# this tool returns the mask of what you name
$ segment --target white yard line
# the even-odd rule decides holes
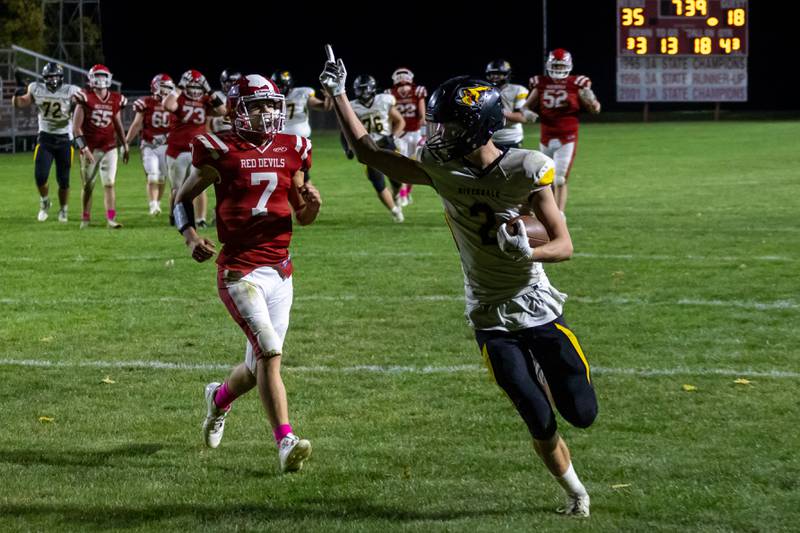
[[[67,361],[32,359],[7,359],[0,359],[0,366],[11,366],[49,368],[127,368],[152,370],[201,371],[229,371],[231,365],[204,363],[178,363],[149,360],[112,361],[104,360]],[[694,369],[682,367],[655,369],[620,368],[612,367],[593,367],[592,372],[599,375],[622,375],[646,377],[653,376],[709,376],[761,378],[786,378],[795,379],[800,378],[800,372],[785,371],[779,370],[761,371],[746,369],[732,369],[708,368]],[[342,374],[364,373],[387,374],[450,374],[464,372],[485,371],[481,365],[419,366],[354,365],[341,367],[329,366],[283,366],[286,373],[319,373]]]

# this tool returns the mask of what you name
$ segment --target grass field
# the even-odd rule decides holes
[[[565,316],[580,338],[594,373],[601,414],[588,431],[560,425],[592,500],[592,518],[577,522],[554,514],[563,493],[534,456],[524,425],[500,390],[490,382],[463,316],[462,274],[436,194],[417,186],[405,225],[392,224],[357,164],[345,159],[333,134],[315,137],[313,177],[324,198],[318,223],[294,230],[295,302],[283,360],[295,430],[313,441],[314,455],[301,474],[279,477],[275,448],[254,392],[235,403],[220,449],[205,449],[199,428],[205,413],[202,388],[243,358],[244,338],[216,296],[213,264],[194,264],[175,230],[147,216],[142,169],[137,156],[118,175],[119,232],[98,226],[79,231],[79,178],[74,171],[70,223],[36,222],[37,201],[30,154],[0,156],[2,250],[0,294],[0,480],[0,531],[45,530],[467,531],[797,531],[800,526],[800,436],[797,393],[800,388],[800,224],[800,123],[593,124],[584,128],[573,174],[568,217],[576,252],[572,261],[546,267],[555,286],[570,295]],[[97,196],[94,218],[101,221],[101,196]]]

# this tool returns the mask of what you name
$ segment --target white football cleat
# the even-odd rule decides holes
[[[80,225],[80,229],[84,229],[89,227],[90,225],[90,220],[88,219],[82,219]]]
[[[207,415],[202,426],[205,442],[208,447],[213,448],[217,448],[221,441],[224,432],[225,418],[229,410],[220,410],[214,402],[214,397],[217,390],[221,385],[219,382],[213,382],[206,385],[205,390],[205,397],[207,405]]]
[[[588,494],[582,494],[580,495],[568,495],[564,507],[557,509],[557,513],[563,514],[566,516],[571,516],[583,518],[588,518],[590,515],[590,498]]]
[[[51,204],[50,199],[46,200],[40,200],[40,209],[37,216],[37,220],[41,222],[46,221],[49,215],[49,211]]]
[[[107,226],[111,229],[119,229],[123,227],[123,225],[115,220],[116,219],[108,219],[107,222]]]
[[[156,216],[161,214],[161,209],[159,204],[155,202],[151,202],[149,209],[149,214],[152,216]]]
[[[63,223],[67,223],[68,221],[68,217],[67,210],[63,208],[59,210],[58,217],[58,222]]]
[[[395,198],[395,202],[400,208],[408,206],[409,202],[407,196],[400,193]]]
[[[298,471],[302,469],[304,463],[309,457],[311,453],[311,445],[309,441],[305,439],[301,439],[290,433],[281,440],[279,444],[279,455],[280,469],[282,473]]]
[[[392,219],[393,217],[394,222],[399,223],[405,222],[404,221],[404,216],[402,210],[399,206],[395,206],[391,211]]]

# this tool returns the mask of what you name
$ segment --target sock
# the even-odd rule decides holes
[[[114,209],[110,209],[108,210],[107,211],[107,219],[110,220],[115,220],[116,211]]]
[[[68,211],[68,206],[69,205],[65,204],[61,206],[61,211],[65,213]]]
[[[82,214],[82,220],[88,221],[89,219],[90,221],[90,213],[86,211],[85,210]]]
[[[276,442],[280,443],[283,438],[292,433],[292,428],[290,424],[282,424],[277,427],[273,432]]]
[[[217,407],[222,410],[228,410],[231,404],[238,396],[234,394],[230,391],[228,387],[227,382],[224,382],[217,390],[214,398],[214,402]]]
[[[568,468],[564,475],[560,477],[556,476],[556,480],[569,495],[585,495],[587,492],[584,486],[579,479],[571,462]]]
[[[48,202],[49,200],[49,196],[47,195],[45,196],[41,196],[41,202],[44,203]]]

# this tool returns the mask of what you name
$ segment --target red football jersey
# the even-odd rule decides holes
[[[536,88],[538,95],[535,111],[539,114],[541,126],[541,142],[546,145],[554,138],[560,139],[562,143],[574,142],[577,138],[579,123],[578,115],[581,108],[581,103],[578,94],[580,90],[589,86],[590,82],[589,77],[570,75],[562,80],[557,80],[547,76],[535,76],[530,79],[529,88],[532,92]]]
[[[278,134],[270,144],[264,147],[258,147],[244,140],[232,131],[220,134],[208,133],[196,136],[192,143],[192,164],[196,167],[207,165],[216,169],[220,177],[215,184],[217,233],[220,241],[224,245],[217,258],[218,267],[247,273],[258,267],[279,264],[289,257],[288,249],[292,234],[292,209],[288,199],[293,186],[292,178],[298,170],[307,171],[311,166],[311,142],[306,138],[294,135]]]
[[[402,84],[404,85],[394,86],[388,91],[395,97],[396,103],[396,107],[405,120],[404,132],[411,132],[419,130],[421,126],[421,121],[424,117],[419,114],[419,108],[418,104],[420,100],[424,101],[427,97],[427,89],[423,86],[418,86],[414,84]]]
[[[208,94],[197,100],[190,99],[183,92],[177,99],[177,109],[174,113],[175,119],[173,126],[168,135],[166,156],[176,157],[181,153],[190,151],[190,146],[194,137],[206,132],[206,117],[213,108]]]
[[[81,89],[76,95],[76,102],[84,108],[84,120],[81,126],[86,144],[90,150],[97,150],[108,151],[118,146],[113,122],[113,118],[121,109],[127,105],[127,100],[122,94],[108,90],[104,99],[100,98],[93,89]]]
[[[142,144],[146,143],[150,144],[157,143],[162,145],[172,126],[174,115],[164,109],[161,100],[153,96],[146,96],[135,101],[133,107],[136,112],[143,114],[143,122],[141,136]]]

